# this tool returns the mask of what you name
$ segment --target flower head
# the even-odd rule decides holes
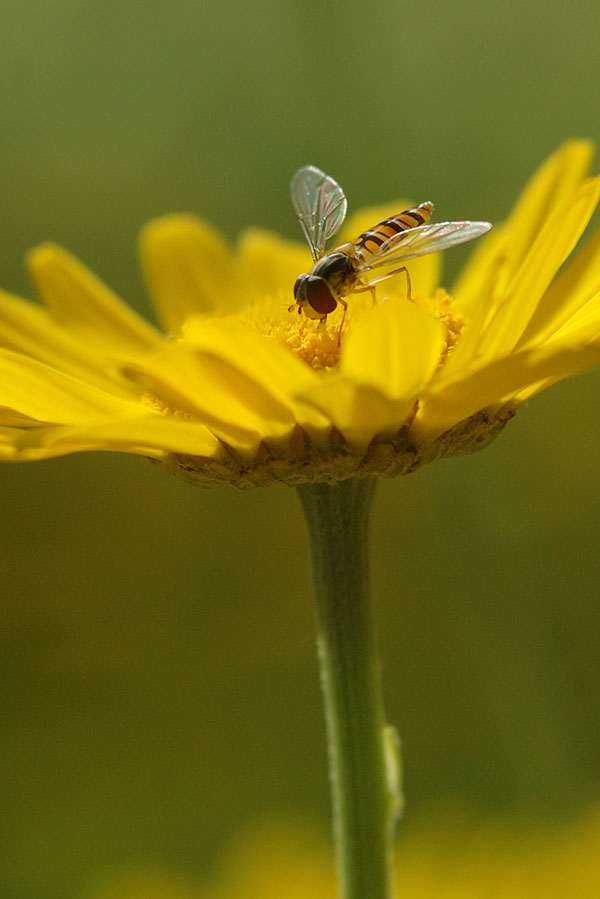
[[[376,307],[365,294],[351,294],[340,339],[341,308],[331,315],[326,326],[289,311],[295,278],[311,266],[307,249],[260,230],[247,231],[234,250],[204,221],[189,215],[173,215],[150,222],[140,236],[141,265],[163,332],[143,320],[69,253],[49,243],[32,250],[27,263],[42,306],[5,293],[0,295],[0,457],[1,461],[39,460],[78,451],[103,450],[142,454],[201,484],[232,483],[241,486],[340,480],[348,477],[405,473],[439,456],[479,449],[497,435],[525,399],[564,377],[588,369],[600,361],[600,234],[594,236],[583,251],[555,278],[586,227],[600,196],[600,178],[586,178],[592,150],[588,142],[567,143],[545,163],[525,190],[509,220],[482,239],[450,294],[439,286],[439,257],[424,257],[409,263],[412,301],[408,300],[401,276],[378,286]],[[397,207],[365,211],[350,218],[341,237],[350,240]]]

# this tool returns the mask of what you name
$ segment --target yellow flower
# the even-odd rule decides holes
[[[288,311],[294,280],[311,265],[307,249],[256,229],[243,234],[235,251],[206,223],[190,215],[169,216],[149,223],[140,235],[141,266],[164,333],[143,320],[73,257],[53,244],[33,249],[27,263],[42,306],[4,293],[0,295],[0,454],[3,461],[39,460],[82,450],[120,451],[144,455],[199,483],[233,483],[241,486],[338,480],[348,477],[405,473],[439,456],[478,449],[495,437],[525,399],[566,376],[588,369],[600,361],[600,234],[555,278],[589,221],[600,195],[600,178],[586,179],[592,148],[584,141],[568,142],[546,162],[527,187],[508,221],[479,241],[471,260],[449,295],[438,286],[438,257],[424,257],[410,264],[413,302],[407,301],[402,277],[378,285],[378,306],[359,294],[351,296],[343,335],[338,339],[342,310],[335,310],[326,327]],[[340,239],[352,239],[392,209],[364,211],[350,219]]]
[[[561,899],[565,896],[581,899],[597,898],[600,885],[600,871],[597,861],[600,844],[600,814],[596,807],[573,823],[555,827],[504,821],[477,822],[456,814],[433,813],[433,821],[424,822],[399,844],[396,861],[397,896],[410,899]],[[336,893],[332,860],[324,845],[309,831],[281,821],[275,821],[249,831],[237,839],[225,860],[214,890],[207,890],[207,899],[305,899],[334,899]]]
[[[434,813],[433,821],[423,822],[399,846],[397,860],[397,895],[409,899],[543,899],[596,899],[600,893],[600,809],[593,808],[578,820],[561,826],[501,821],[478,822],[455,814]],[[116,871],[84,899],[267,899],[334,899],[336,893],[333,861],[327,842],[307,827],[285,820],[274,820],[241,832],[228,848],[210,883],[192,882],[180,874],[140,866]]]

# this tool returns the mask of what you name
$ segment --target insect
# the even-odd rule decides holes
[[[338,335],[339,344],[347,310],[346,298],[349,294],[371,291],[374,303],[376,299],[375,284],[403,271],[407,282],[407,298],[411,300],[411,284],[408,270],[403,263],[413,258],[446,249],[485,234],[493,226],[488,222],[460,221],[426,224],[433,210],[433,203],[426,202],[397,214],[375,225],[352,242],[341,244],[325,254],[325,243],[339,230],[345,218],[347,203],[343,190],[336,181],[316,167],[308,165],[297,171],[291,182],[291,200],[310,248],[314,263],[310,272],[299,274],[294,286],[295,303],[288,307],[324,323],[340,303],[344,311]]]

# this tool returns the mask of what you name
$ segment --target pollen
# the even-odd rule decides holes
[[[326,371],[338,368],[346,334],[373,305],[370,294],[351,294],[348,299],[348,310],[344,321],[342,306],[338,307],[324,322],[307,318],[294,307],[289,308],[290,298],[282,292],[275,297],[269,296],[262,298],[240,312],[238,317],[246,327],[270,337],[278,343],[288,348],[315,371]],[[455,309],[451,296],[440,287],[431,297],[414,296],[409,300],[399,291],[380,291],[377,302],[385,302],[391,299],[400,299],[407,302],[412,302],[431,310],[432,315],[444,324],[446,332],[446,350],[440,361],[441,365],[459,338],[465,324],[465,318]]]
[[[426,308],[431,309],[432,313],[441,321],[445,328],[446,334],[446,350],[439,362],[442,366],[458,341],[467,322],[465,317],[457,310],[452,298],[443,288],[438,288],[431,298],[417,298],[417,302]]]
[[[290,296],[281,292],[276,297],[268,296],[259,300],[239,313],[239,318],[245,326],[259,333],[269,336],[276,342],[288,348],[304,362],[316,371],[335,369],[339,363],[344,334],[352,317],[350,310],[340,336],[343,310],[340,306],[324,323],[308,318],[294,307],[290,308]]]

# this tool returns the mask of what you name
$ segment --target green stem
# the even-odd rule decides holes
[[[342,899],[391,899],[393,825],[399,808],[396,764],[389,751],[391,730],[385,726],[369,586],[369,521],[376,479],[349,479],[335,486],[316,484],[299,487],[310,539],[314,588],[317,610],[319,660],[325,707],[333,799],[334,829]]]

